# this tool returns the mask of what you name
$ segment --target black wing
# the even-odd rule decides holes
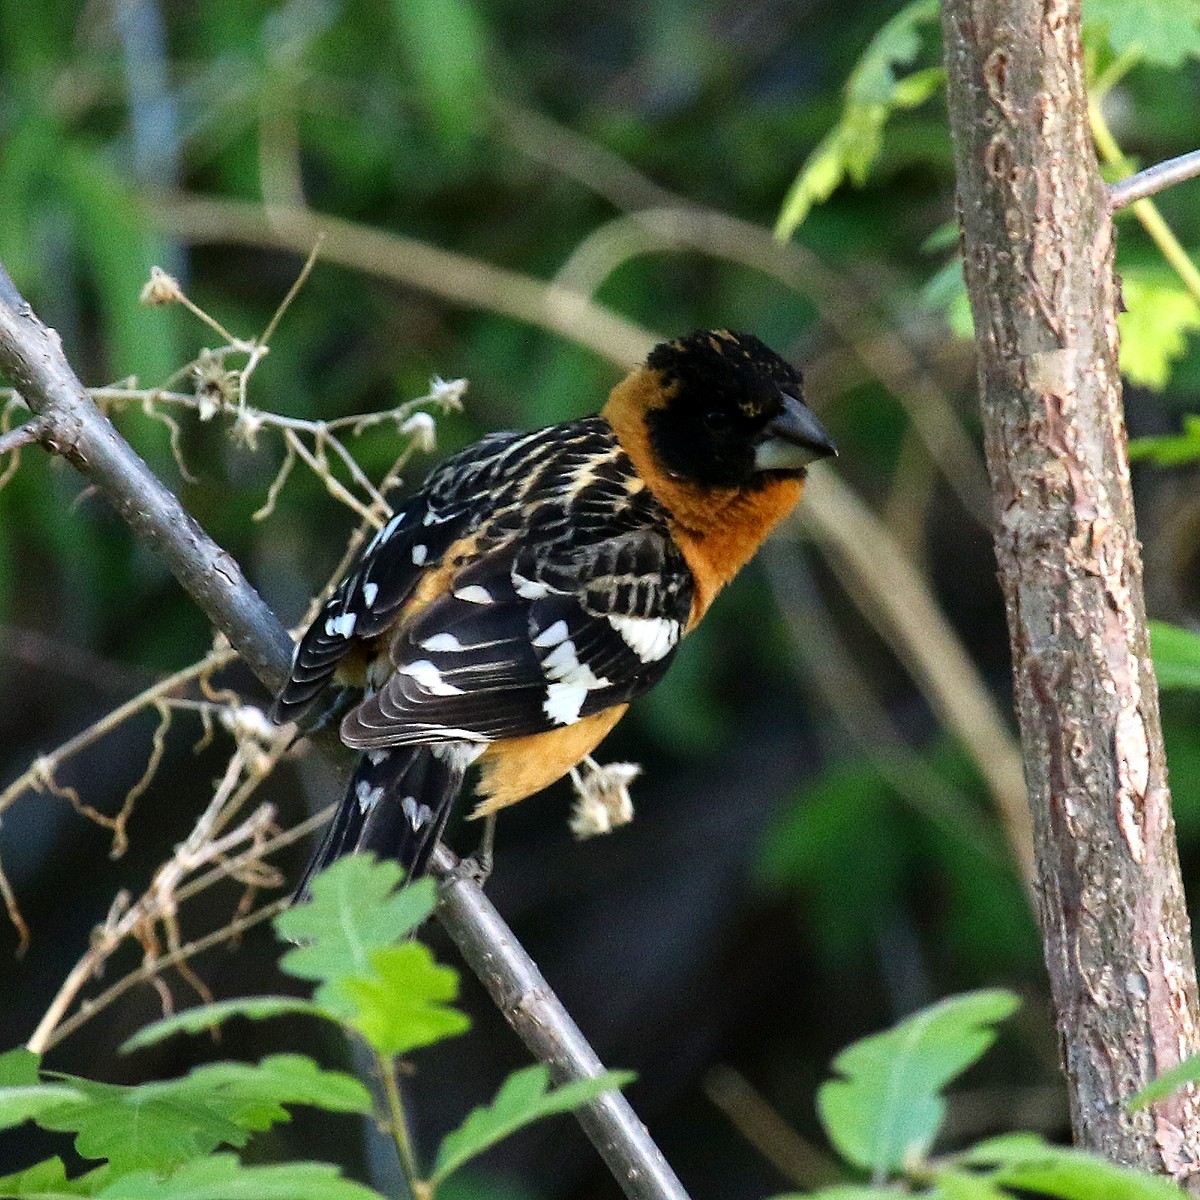
[[[456,577],[452,591],[423,608],[391,646],[394,669],[386,683],[344,719],[341,738],[350,745],[365,749],[446,740],[488,741],[534,734],[566,726],[618,703],[627,702],[654,684],[667,669],[690,613],[693,585],[689,567],[663,524],[655,523],[582,544],[564,538],[531,542],[480,558]]]
[[[439,563],[451,545],[481,519],[480,501],[494,485],[495,465],[514,447],[528,441],[528,435],[508,432],[492,434],[447,460],[430,475],[423,489],[408,499],[373,537],[324,605],[295,648],[289,679],[276,699],[270,715],[278,723],[302,720],[328,685],[339,662],[360,642],[378,636],[393,622],[429,566]]]

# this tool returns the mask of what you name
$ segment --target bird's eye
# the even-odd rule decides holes
[[[730,427],[731,421],[729,414],[722,410],[712,410],[704,415],[703,421],[706,427],[710,430],[718,432],[726,430]]]

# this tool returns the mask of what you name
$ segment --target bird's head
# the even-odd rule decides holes
[[[655,347],[647,358],[647,369],[657,376],[659,401],[646,414],[650,447],[662,466],[670,475],[705,487],[752,488],[774,477],[802,478],[809,462],[837,453],[833,442],[803,399],[801,375],[754,335],[717,330],[699,331]]]

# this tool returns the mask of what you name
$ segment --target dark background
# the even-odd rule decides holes
[[[549,281],[588,238],[595,252],[629,211],[672,204],[717,210],[769,231],[798,167],[839,115],[844,80],[892,5],[771,2],[565,5],[494,0],[328,0],[22,4],[0,0],[0,255],[87,382],[163,382],[216,337],[178,308],[140,308],[136,296],[153,263],[173,270],[196,301],[241,336],[260,331],[299,271],[303,256],[165,225],[164,192],[295,204]],[[656,693],[635,706],[600,755],[643,763],[633,826],[582,846],[566,830],[569,790],[562,784],[502,815],[491,894],[607,1063],[639,1072],[629,1095],[696,1199],[760,1196],[819,1179],[794,1145],[779,1144],[791,1172],[773,1166],[708,1096],[730,1067],[808,1144],[823,1146],[812,1097],[838,1047],[952,991],[1003,984],[1027,1002],[951,1105],[951,1139],[1022,1127],[1065,1134],[1065,1104],[1036,928],[979,770],[932,714],[864,612],[792,523],[720,601]],[[782,282],[736,260],[769,252],[745,231],[734,245],[632,254],[598,275],[598,302],[658,334],[719,325],[755,331],[805,370],[810,398],[842,449],[835,469],[877,515],[922,575],[1007,714],[1007,640],[986,525],[987,485],[977,456],[932,455],[912,432],[912,413],[866,371],[840,335],[846,313],[820,289]],[[212,631],[171,578],[65,464],[32,450],[0,495],[0,784],[152,681],[204,654]],[[528,427],[597,410],[620,370],[570,337],[337,264],[319,261],[251,382],[254,405],[313,420],[388,407],[426,391],[431,374],[470,379],[465,413],[439,420],[439,455],[497,427]],[[137,894],[201,810],[228,755],[227,741],[195,755],[200,724],[178,717],[156,780],[136,806],[128,854],[109,859],[109,837],[53,794],[28,794],[3,815],[0,855],[34,939],[18,961],[14,933],[0,929],[0,1047],[23,1042],[121,887]],[[972,354],[924,292],[950,252],[922,246],[954,217],[945,109],[937,96],[894,119],[868,185],[841,189],[806,220],[797,237],[846,286],[861,343],[899,337],[977,448]],[[180,418],[189,482],[171,459],[165,427],[130,407],[117,423],[290,624],[334,568],[355,518],[299,467],[268,521],[251,521],[282,459],[279,439],[263,434],[254,453],[227,438],[229,421]],[[414,1057],[413,1106],[424,1148],[491,1094],[524,1053],[470,977],[463,979],[473,1032]],[[313,1050],[307,1025],[235,1027],[217,1048],[179,1039],[133,1060],[115,1055],[120,1039],[159,1011],[157,993],[142,987],[52,1052],[48,1065],[119,1082],[184,1070],[196,1054],[260,1055],[281,1045]],[[501,1146],[456,1194],[499,1197],[614,1197],[618,1192],[570,1119],[555,1118]],[[1152,612],[1186,624],[1197,599],[1195,476],[1147,467],[1136,476]],[[1109,114],[1127,149],[1150,161],[1190,148],[1200,116],[1196,69],[1130,75]],[[97,809],[113,813],[146,764],[154,720],[142,717],[118,729],[60,773]],[[1164,703],[1185,871],[1200,858],[1197,701],[1169,693]],[[299,1116],[252,1152],[329,1157],[370,1178],[361,1132],[351,1123]],[[272,939],[261,931],[194,964],[217,996],[280,988]],[[1133,431],[1168,432],[1195,399],[1197,364],[1183,357],[1165,390],[1129,389]],[[937,786],[896,788],[897,748],[838,719],[864,687]],[[285,765],[262,791],[291,822],[332,796],[329,780]],[[187,936],[223,924],[240,894],[229,886],[183,910]],[[1200,240],[1200,209],[1185,188],[1162,203],[1186,245]],[[0,1172],[62,1147],[27,1136],[0,1147]],[[354,444],[364,466],[378,474],[395,448],[385,429]],[[1155,269],[1150,243],[1124,224],[1122,269]],[[742,1099],[737,1118],[766,1136],[770,1123]],[[246,674],[225,677],[256,704],[268,699]],[[928,26],[916,66],[937,63],[936,31]],[[132,947],[109,963],[105,983],[138,961]],[[458,959],[435,927],[428,934],[443,962]],[[178,1004],[195,1002],[185,980],[169,977]],[[305,856],[298,847],[281,862],[294,878]],[[435,458],[417,456],[407,477],[414,483]],[[450,841],[469,849],[476,832],[456,829]]]

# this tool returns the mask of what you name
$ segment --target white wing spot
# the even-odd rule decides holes
[[[373,605],[377,597],[379,589],[378,583],[368,582],[362,585],[363,602],[368,609]]]
[[[480,585],[473,584],[454,591],[453,595],[459,600],[476,604],[488,604],[493,603],[493,597],[486,589]]]
[[[443,681],[441,674],[430,660],[422,659],[398,668],[398,673],[410,676],[429,694],[446,696],[464,694],[461,689]]]
[[[555,646],[565,641],[569,635],[568,627],[566,621],[560,619],[541,632],[531,642],[536,647],[548,647]]]
[[[464,646],[455,635],[447,632],[441,632],[420,643],[421,648],[433,652],[456,652],[464,650]]]
[[[543,598],[550,593],[549,587],[542,582],[529,579],[512,570],[511,577],[518,595],[526,599],[535,600]]]
[[[589,691],[609,686],[610,681],[605,677],[597,677],[588,665],[579,661],[574,642],[566,635],[565,622],[557,622],[539,637],[548,639],[548,635],[553,634],[558,638],[551,653],[542,660],[542,669],[549,681],[542,711],[556,724],[567,725],[577,722],[583,705]],[[557,625],[564,625],[560,639]]]
[[[391,537],[404,519],[405,514],[403,510],[391,517],[387,523],[377,531],[368,544],[364,553],[369,554],[380,546]]]
[[[350,612],[344,612],[340,616],[326,618],[324,629],[326,636],[346,638],[351,636],[355,627],[357,619],[357,614]]]
[[[581,709],[586,698],[588,689],[582,685],[559,682],[548,684],[546,697],[542,707],[547,716],[558,725],[571,725],[579,720]]]
[[[383,788],[378,786],[373,787],[365,780],[360,780],[356,786],[355,793],[360,809],[364,813],[369,813],[379,801],[383,794]]]
[[[402,802],[402,809],[414,831],[419,830],[432,821],[433,815],[431,808],[427,805],[418,803],[413,796],[405,796]]]
[[[375,749],[367,752],[368,761],[373,765],[379,765],[389,757],[389,751],[381,749]]]
[[[415,544],[412,548],[411,553],[411,557],[413,564],[419,566],[424,564],[426,560],[428,552],[427,546],[423,544]]]
[[[610,614],[606,617],[610,624],[643,663],[655,662],[665,657],[674,647],[679,640],[680,632],[679,622],[667,617],[630,617]]]
[[[433,510],[428,510],[423,516],[422,523],[425,527],[441,521],[441,518],[438,513]]]

